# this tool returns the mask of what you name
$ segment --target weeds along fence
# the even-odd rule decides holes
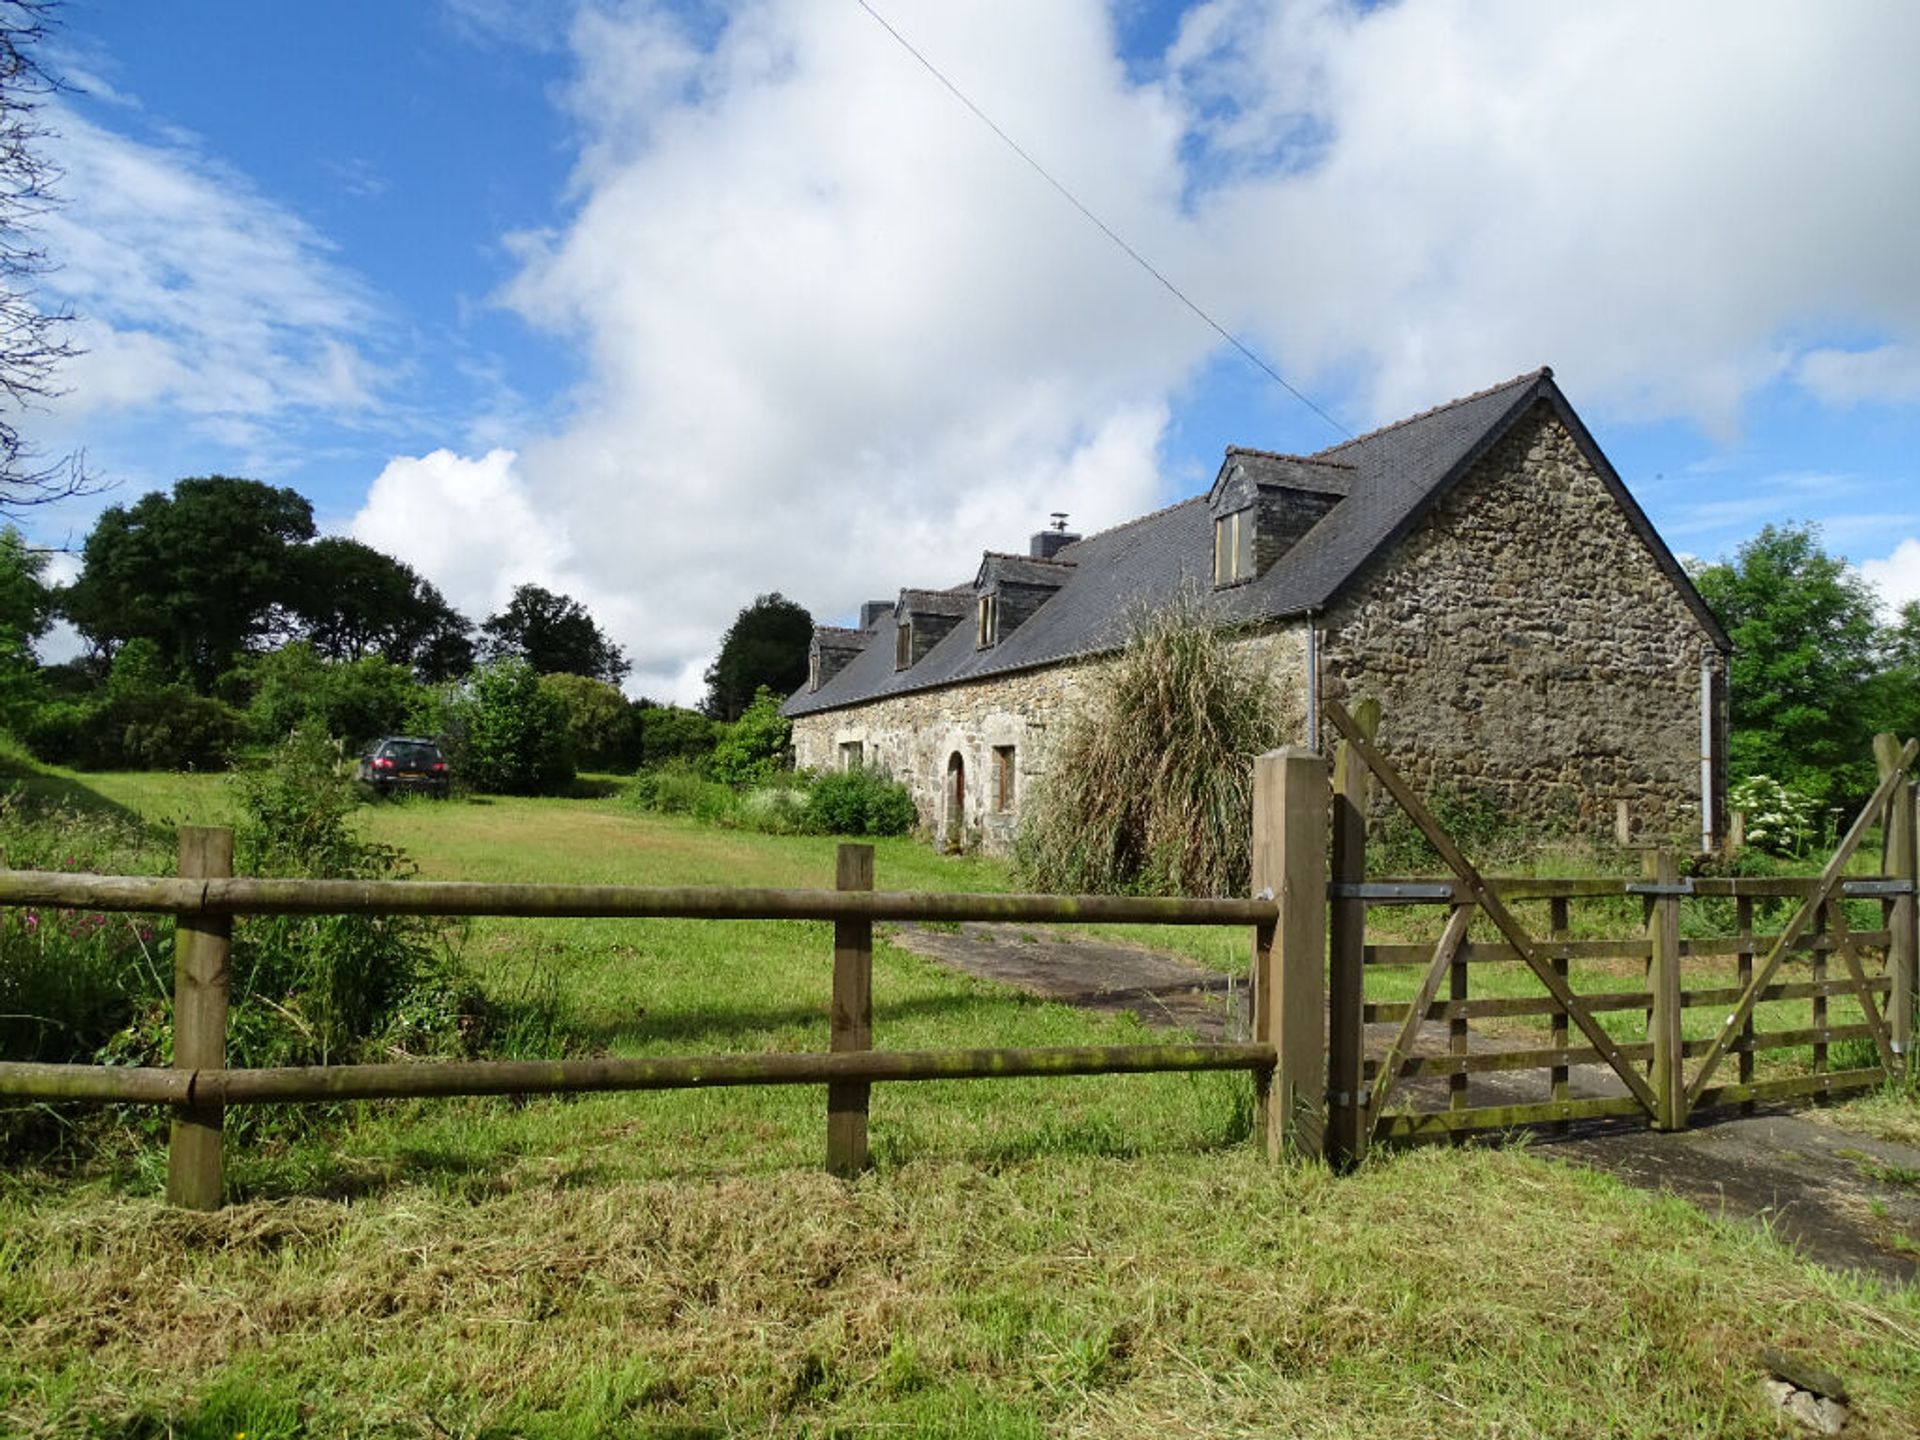
[[[18,871],[0,873],[0,904],[173,914],[176,918],[173,1064],[170,1068],[0,1063],[0,1096],[16,1100],[158,1104],[173,1109],[166,1197],[184,1208],[213,1209],[221,1204],[223,1117],[228,1105],[330,1103],[348,1100],[806,1084],[826,1086],[826,1162],[832,1172],[850,1176],[868,1165],[869,1092],[876,1082],[1239,1070],[1254,1074],[1264,1110],[1277,1057],[1270,1024],[1247,1043],[885,1051],[872,1048],[872,928],[876,921],[1003,921],[1039,924],[1120,922],[1251,927],[1256,965],[1274,966],[1278,908],[1272,900],[875,892],[872,846],[841,845],[834,890],[593,886],[402,881],[336,881],[234,877],[231,830],[182,827],[177,879]],[[831,921],[833,934],[829,1052],[823,1053],[726,1053],[671,1057],[390,1063],[227,1069],[226,1039],[232,919],[241,914],[565,917]],[[1265,1132],[1276,1155],[1286,1139],[1277,1113]]]

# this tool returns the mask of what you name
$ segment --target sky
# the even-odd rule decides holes
[[[739,608],[777,590],[832,624],[904,586],[962,583],[984,549],[1019,550],[1054,510],[1089,532],[1205,489],[1229,444],[1301,453],[1546,364],[1674,551],[1717,560],[1769,523],[1810,522],[1893,603],[1920,597],[1920,243],[1920,7],[1906,1],[1541,5],[1535,0],[1165,0],[656,0],[432,0],[289,6],[226,0],[68,0],[44,59],[72,88],[43,109],[65,205],[43,222],[46,302],[72,311],[80,347],[57,399],[20,422],[46,456],[80,451],[105,492],[23,517],[35,542],[77,548],[100,511],[194,474],[243,475],[306,494],[323,532],[349,534],[412,564],[476,621],[528,581],[580,598],[635,662],[629,693],[687,702]],[[1333,418],[1325,419],[1248,362],[961,103],[956,89],[1167,280]]]

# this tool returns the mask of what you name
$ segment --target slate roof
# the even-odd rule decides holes
[[[1212,521],[1204,494],[1064,546],[1054,558],[1074,564],[1065,583],[1033,615],[996,646],[977,650],[972,626],[956,626],[909,669],[895,670],[893,644],[872,641],[817,691],[800,690],[785,703],[783,714],[799,716],[1111,651],[1123,646],[1132,613],[1164,603],[1188,584],[1225,620],[1252,621],[1289,618],[1325,609],[1373,558],[1394,546],[1511,426],[1537,403],[1550,404],[1581,447],[1657,560],[1720,648],[1731,648],[1725,634],[1544,367],[1308,456],[1229,448],[1224,465],[1253,459],[1280,479],[1296,473],[1303,488],[1322,489],[1347,480],[1345,496],[1257,580],[1224,591],[1211,588]]]
[[[813,641],[823,650],[855,650],[865,645],[870,637],[870,632],[855,628],[819,626],[814,629]]]
[[[983,584],[989,575],[998,580],[1018,584],[1054,587],[1062,585],[1074,572],[1074,564],[1069,560],[1049,559],[1004,552],[985,552],[974,582],[976,586]]]

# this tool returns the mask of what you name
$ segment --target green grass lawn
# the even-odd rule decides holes
[[[1263,1161],[1246,1137],[1251,1091],[1243,1076],[1170,1076],[887,1085],[872,1100],[875,1172],[850,1186],[823,1176],[824,1092],[811,1088],[350,1105],[301,1138],[230,1146],[231,1206],[211,1217],[169,1211],[157,1201],[164,1158],[151,1134],[132,1127],[83,1159],[16,1166],[0,1178],[0,1434],[147,1437],[835,1434],[1046,1435],[1777,1435],[1780,1427],[1758,1398],[1759,1347],[1773,1344],[1843,1373],[1856,1395],[1857,1434],[1920,1435],[1920,1297],[1807,1266],[1767,1236],[1520,1149],[1429,1150],[1376,1159],[1354,1177]],[[463,951],[496,996],[551,988],[569,1052],[623,1054],[825,1048],[831,929],[808,923],[480,920]],[[368,833],[406,848],[430,877],[602,883],[828,885],[834,842],[744,835],[638,814],[607,799],[410,802],[367,807]],[[943,971],[881,940],[874,957],[876,1045],[1124,1043],[1146,1036],[1138,1025],[1039,1002]],[[218,821],[227,802],[216,777],[52,776],[91,799],[161,821]],[[890,889],[1005,889],[1003,870],[899,841],[877,846],[877,885]],[[1191,935],[1245,955],[1244,932]]]

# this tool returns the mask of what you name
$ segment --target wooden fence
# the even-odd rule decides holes
[[[1371,729],[1331,702],[1325,715],[1343,737],[1334,761],[1298,748],[1261,756],[1255,765],[1251,900],[875,892],[871,846],[841,845],[835,889],[672,888],[234,878],[230,831],[182,828],[178,879],[0,871],[0,903],[176,915],[174,1063],[169,1069],[0,1063],[0,1098],[165,1104],[174,1110],[167,1193],[177,1205],[212,1209],[222,1200],[221,1130],[227,1105],[385,1098],[802,1084],[825,1085],[827,1167],[844,1176],[866,1167],[870,1088],[877,1082],[1216,1070],[1248,1071],[1257,1079],[1260,1139],[1271,1157],[1289,1151],[1351,1164],[1373,1143],[1611,1116],[1642,1116],[1661,1129],[1682,1129],[1697,1110],[1876,1085],[1911,1068],[1916,956],[1915,764],[1920,742],[1880,747],[1881,784],[1816,880],[1681,879],[1674,854],[1652,854],[1644,879],[1490,880],[1480,873],[1371,742]],[[236,914],[351,914],[831,921],[834,931],[828,1052],[229,1069],[226,1042],[231,926]],[[887,920],[1249,926],[1252,938],[1252,1038],[1249,1042],[887,1052],[872,1048],[872,924]],[[1412,819],[1447,866],[1448,879],[1367,880],[1368,776]],[[1446,906],[1449,917],[1437,941],[1368,936],[1369,910],[1409,905]],[[1629,938],[1574,938],[1570,903],[1641,902],[1645,923]],[[1683,905],[1733,902],[1732,934],[1685,935]],[[1573,966],[1641,966],[1630,988],[1580,989]],[[1883,874],[1844,875],[1870,828],[1885,821]],[[1411,966],[1421,977],[1408,999],[1368,998],[1367,978]],[[1755,1057],[1792,1047],[1812,1055],[1807,1073],[1760,1077]],[[1807,1001],[1810,1025],[1763,1031],[1756,1010]],[[1756,903],[1799,901],[1779,932],[1755,932]],[[1472,992],[1497,961],[1522,978],[1503,995]],[[1686,1038],[1685,1013],[1707,1007],[1724,1016],[1709,1035]],[[1602,1018],[1643,1011],[1644,1035],[1621,1040]],[[1849,928],[1846,904],[1878,901],[1879,928]],[[1835,1045],[1870,1043],[1872,1062],[1832,1068]],[[1546,933],[1531,935],[1512,907],[1546,904]],[[1545,1021],[1544,1046],[1496,1027]],[[1476,1105],[1470,1086],[1497,1079],[1507,1093]],[[1702,983],[1702,963],[1732,960],[1732,974]],[[1445,1024],[1445,1048],[1422,1047],[1428,1022]],[[1516,1099],[1511,1085],[1532,1072],[1542,1090]],[[1836,1000],[1859,1008],[1858,1022],[1835,1023]]]
[[[358,1099],[812,1084],[827,1087],[827,1167],[844,1176],[866,1167],[869,1090],[877,1082],[1226,1070],[1249,1071],[1256,1077],[1269,1148],[1276,1156],[1290,1141],[1280,1112],[1266,1100],[1277,1062],[1271,1019],[1262,1019],[1250,1043],[886,1051],[872,1049],[872,940],[875,921],[1010,921],[1038,924],[1144,923],[1251,927],[1257,966],[1278,967],[1273,900],[874,892],[872,846],[839,846],[836,889],[675,888],[234,878],[230,830],[182,827],[177,879],[18,871],[0,872],[0,904],[168,914],[176,916],[173,1066],[169,1069],[0,1062],[0,1099],[163,1104],[173,1109],[166,1196],[177,1205],[208,1210],[221,1204],[223,1116],[230,1104],[333,1102]],[[736,1053],[621,1059],[429,1062],[274,1068],[227,1068],[226,1041],[232,920],[242,914],[395,914],[452,916],[673,918],[831,921],[834,928],[828,1053]],[[1277,997],[1285,987],[1270,977],[1263,988]]]

